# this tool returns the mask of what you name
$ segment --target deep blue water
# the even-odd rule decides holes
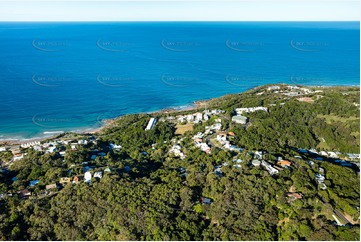
[[[225,94],[242,92],[252,87],[269,83],[284,83],[314,85],[360,85],[359,22],[286,22],[238,22],[230,23],[204,22],[162,23],[158,22],[138,23],[0,23],[0,139],[10,138],[27,138],[43,136],[44,132],[74,130],[99,127],[103,120],[129,113],[148,112],[170,107],[188,105],[197,100],[221,96]]]

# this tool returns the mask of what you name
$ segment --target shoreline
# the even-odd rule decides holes
[[[58,136],[65,133],[72,133],[81,135],[84,134],[96,134],[100,132],[105,128],[110,126],[116,121],[126,115],[137,114],[139,113],[129,113],[131,114],[126,114],[112,118],[102,120],[103,124],[99,127],[95,128],[87,128],[75,130],[54,132],[54,134],[48,136],[40,137],[39,136],[31,138],[13,138],[9,137],[9,138],[0,139],[0,146],[4,146],[9,145],[11,146],[24,144],[32,142],[41,142],[49,139],[53,139]],[[158,110],[147,112],[143,112],[143,114],[167,113],[172,113],[177,112],[194,110],[200,107],[200,103],[204,103],[210,100],[199,100],[195,101],[191,104],[183,105],[176,107],[170,107]]]
[[[194,101],[190,104],[187,104],[174,107],[170,107],[148,112],[134,113],[125,114],[120,116],[103,120],[101,126],[96,128],[86,128],[82,129],[57,132],[52,135],[42,137],[24,138],[12,138],[0,139],[0,146],[9,145],[11,146],[24,144],[37,141],[41,142],[45,140],[52,139],[62,134],[67,133],[72,133],[81,135],[84,134],[96,134],[100,132],[107,127],[111,126],[117,120],[126,115],[137,114],[152,114],[161,113],[165,114],[178,112],[195,110],[199,108],[204,108],[206,104],[213,100],[221,97],[225,95],[240,94],[251,90],[255,90],[261,87],[267,86],[278,85],[295,85],[288,83],[277,83],[271,84],[262,85],[252,88],[246,90],[242,92],[236,93],[231,93],[225,94],[219,97],[215,97],[206,99],[202,99]],[[302,86],[310,88],[331,88],[360,87],[360,85],[299,85],[294,86]]]

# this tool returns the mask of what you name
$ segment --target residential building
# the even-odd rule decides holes
[[[240,115],[237,115],[232,117],[232,121],[239,124],[247,124],[248,120],[248,118],[244,116]]]
[[[147,128],[146,126],[145,130],[149,130],[153,128],[157,121],[155,118],[151,118],[148,123]]]

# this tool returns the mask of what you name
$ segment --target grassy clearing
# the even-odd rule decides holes
[[[348,118],[336,116],[337,115],[317,115],[317,117],[322,118],[324,118],[326,121],[326,123],[331,124],[331,123],[339,121],[340,122],[344,122],[358,120],[360,119],[357,117],[348,117]]]
[[[176,125],[176,129],[175,134],[183,135],[186,131],[193,131],[193,125],[192,123],[188,123],[183,125],[179,124]]]

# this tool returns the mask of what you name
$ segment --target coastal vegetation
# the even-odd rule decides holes
[[[279,84],[275,92],[268,86],[259,87],[240,94],[229,95],[207,101],[205,106],[198,105],[194,110],[127,115],[115,120],[98,133],[77,135],[66,133],[42,143],[57,142],[53,153],[31,148],[18,148],[25,154],[22,159],[11,161],[12,151],[0,152],[1,165],[0,181],[0,240],[336,240],[360,240],[359,214],[360,191],[359,160],[348,160],[347,154],[360,152],[359,87],[309,88],[310,92],[303,93],[302,97],[309,97],[314,101],[299,101],[300,95],[294,96],[287,95],[289,87]],[[243,125],[232,121],[236,108],[266,106],[268,111],[247,112],[248,123]],[[199,122],[179,122],[176,117],[206,110],[223,110]],[[210,149],[206,152],[194,145],[195,138],[201,132]],[[88,171],[102,173],[101,177],[92,177],[88,182],[74,180]],[[255,160],[266,161],[278,170],[276,175],[270,174],[265,165],[257,166]],[[225,134],[233,148],[224,148],[219,134]],[[219,122],[221,126],[220,130],[208,134],[206,129]],[[159,121],[149,130],[144,130],[152,116]],[[337,152],[338,159],[323,155],[320,151]],[[316,178],[320,174],[326,179],[320,183]],[[179,153],[169,151],[176,145]],[[286,160],[285,166],[278,165],[281,160]],[[334,216],[343,224],[338,224]]]

